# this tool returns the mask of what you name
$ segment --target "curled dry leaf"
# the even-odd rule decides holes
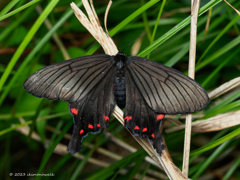
[[[75,14],[78,19],[82,24],[93,36],[99,43],[102,47],[104,49],[105,53],[110,55],[114,55],[118,53],[118,50],[111,38],[106,34],[101,26],[91,1],[91,7],[89,4],[87,0],[82,0],[84,6],[87,12],[88,16],[88,19],[81,10],[73,3],[71,3],[71,6],[74,11]],[[147,139],[133,136],[136,140],[146,151],[158,164],[162,166],[169,178],[170,179],[176,179],[180,180],[182,179],[186,179],[179,169],[170,161],[165,150],[164,150],[162,155],[160,157],[153,148],[152,145]],[[113,115],[118,119],[121,124],[124,124],[123,114],[122,110],[118,107],[116,106],[114,110]]]
[[[208,94],[210,99],[212,100],[213,99],[220,96],[221,95],[235,88],[240,85],[240,77],[236,77],[238,78],[235,78],[231,80],[230,81],[225,83],[214,90],[212,91]]]
[[[218,131],[224,129],[234,126],[239,125],[240,123],[239,118],[240,120],[240,111],[237,111],[228,113],[222,114],[220,114],[216,116],[206,119],[197,121],[192,123],[192,132],[195,133],[202,133],[214,131]],[[169,133],[184,129],[185,127],[185,125],[182,125],[178,126],[165,130],[165,132]]]

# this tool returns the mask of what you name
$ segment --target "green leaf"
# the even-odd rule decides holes
[[[227,32],[240,18],[240,16],[237,16],[229,23],[228,24],[218,35],[211,43],[204,52],[198,61],[199,62],[204,58],[207,53],[211,48],[214,44],[216,44],[217,41],[226,33],[227,33]]]
[[[44,168],[53,152],[57,145],[61,140],[65,134],[69,129],[72,125],[72,122],[69,121],[64,127],[64,128],[57,138],[52,145],[50,145],[48,149],[46,151],[43,156],[42,161],[38,170],[37,174],[41,174],[43,172]],[[38,180],[42,177],[40,176],[36,176],[36,178],[34,179]]]
[[[126,175],[125,174],[126,179],[134,179],[135,175],[139,172],[140,168],[142,165],[145,159],[144,160],[145,157],[143,153],[141,156],[139,156],[138,160],[134,166],[130,169]]]
[[[195,70],[196,72],[201,69],[207,65],[211,62],[215,60],[219,57],[228,52],[233,48],[239,44],[240,42],[240,36],[237,37],[218,50],[211,55],[211,56],[207,58],[198,65],[197,64]]]
[[[0,132],[0,136],[4,135],[5,134],[21,127],[25,127],[24,126],[32,124],[32,121],[28,121],[26,122],[21,124],[15,125],[12,127],[5,129],[1,131]],[[39,121],[50,119],[53,119],[57,117],[68,116],[69,116],[69,112],[64,112],[62,113],[51,115],[46,116],[39,119],[36,120]],[[29,115],[35,114],[35,112],[31,112],[33,113],[29,113]],[[10,116],[11,117],[9,114],[8,117]]]
[[[15,82],[24,70],[25,68],[28,64],[33,58],[38,51],[43,47],[48,40],[52,37],[53,33],[55,33],[57,29],[61,27],[61,26],[73,13],[72,9],[69,9],[58,22],[43,38],[31,52],[26,58],[19,68],[18,69],[14,76],[8,84],[7,88],[5,90],[2,94],[0,98],[0,106],[1,106],[5,98],[9,92],[11,88],[14,84]],[[13,63],[9,66],[8,66],[3,75],[0,81],[0,91],[1,93],[1,88],[4,83],[9,75],[9,73],[13,67],[26,46],[29,42],[28,38],[26,37],[20,46],[22,46],[22,48],[19,47],[17,51],[12,59],[10,63]],[[51,13],[49,11],[50,9],[48,8],[54,8],[51,6],[55,6],[57,4],[49,4],[44,11],[45,12],[44,17],[45,18],[47,17],[47,13]],[[30,32],[26,35],[32,38],[33,34],[34,33],[36,32],[36,28],[32,27],[33,28],[29,31],[34,31],[30,34]],[[40,16],[34,26],[38,26],[39,25],[35,25],[39,21],[41,20],[42,23],[42,18],[39,18],[44,15],[43,14],[42,12],[41,16]],[[78,0],[77,3],[78,7],[79,6],[83,4],[78,2],[82,0]],[[56,3],[55,1],[51,1],[51,3],[55,2]],[[5,77],[3,77],[4,75],[5,73]]]
[[[106,179],[112,176],[115,172],[117,170],[124,168],[123,166],[122,168],[122,164],[125,164],[125,168],[126,167],[133,163],[137,161],[140,154],[144,153],[143,149],[141,149],[133,153],[114,163],[110,166],[101,170],[97,172],[89,178],[86,180],[92,180],[99,179],[97,180]]]
[[[227,172],[226,174],[225,172],[225,176],[221,179],[224,180],[228,180],[236,169],[239,167],[240,161],[240,157],[237,158],[237,159]]]
[[[38,123],[36,123],[36,127],[40,137],[41,137],[42,143],[45,144],[45,138],[46,134],[45,136],[46,121],[38,121]],[[38,116],[38,118],[44,117],[44,116],[48,115],[50,110],[48,109],[50,108],[45,108],[41,110]]]
[[[20,24],[21,23],[33,12],[35,7],[33,6],[32,6],[29,8],[21,14],[21,16],[16,19],[18,20],[15,20],[4,29],[1,31],[0,36],[0,42],[7,38],[9,34],[17,28]]]
[[[146,48],[140,53],[139,52],[138,56],[143,57],[144,57],[155,49],[159,46],[164,42],[168,40],[168,39],[174,35],[179,31],[185,27],[189,24],[190,24],[191,18],[191,16],[189,16],[180,23],[166,33],[155,41],[155,42],[150,45]],[[222,0],[212,0],[204,6],[199,10],[199,16],[200,16],[206,11],[218,4]]]
[[[197,178],[214,160],[215,159],[222,153],[229,144],[230,143],[230,139],[229,141],[227,141],[220,145],[211,155],[211,156],[206,159],[201,165],[197,171],[192,178],[193,180]]]
[[[12,69],[15,65],[21,55],[26,47],[33,37],[44,21],[51,12],[52,10],[56,5],[59,1],[60,0],[53,0],[51,1],[50,1],[46,8],[44,10],[34,24],[27,35],[18,48],[11,60],[2,76],[0,80],[0,91],[1,91],[3,86],[9,75]],[[33,2],[37,2],[39,0],[37,0]]]
[[[3,16],[16,5],[19,1],[20,0],[12,0],[0,13],[0,17]]]
[[[0,16],[0,21],[1,21],[19,12],[25,9],[25,8],[29,8],[27,7],[31,6],[39,1],[40,0],[34,0],[28,3],[13,11],[3,16]]]
[[[203,81],[205,82],[201,83],[202,87],[205,87],[214,77],[231,59],[232,61],[232,58],[236,56],[240,51],[240,49],[236,49],[233,53],[218,66],[212,73],[208,75],[208,77]]]
[[[71,177],[70,180],[74,180],[77,179],[78,176],[81,172],[84,167],[84,166],[88,161],[91,156],[92,156],[93,152],[94,151],[90,151],[90,153],[89,151],[83,160],[79,162],[79,164],[75,170],[74,171],[74,172]]]
[[[227,141],[231,139],[240,134],[240,128],[237,129],[217,140],[202,147],[193,151],[191,151],[190,156],[193,156],[207,151]]]

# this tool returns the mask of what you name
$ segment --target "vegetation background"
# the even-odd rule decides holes
[[[53,101],[36,98],[25,91],[22,85],[29,75],[41,68],[53,63],[60,62],[68,59],[95,53],[103,53],[103,51],[89,33],[78,21],[70,7],[70,2],[74,2],[83,10],[81,0],[50,0],[35,0],[31,1],[23,0],[0,0],[0,143],[0,179],[20,179],[22,175],[27,179],[99,179],[167,179],[165,173],[143,159],[147,155],[120,123],[112,117],[108,128],[100,134],[87,136],[83,141],[83,148],[81,152],[74,156],[65,152],[72,130],[72,118],[68,110],[68,103],[61,101]],[[187,74],[190,25],[190,0],[153,0],[149,1],[143,0],[114,0],[108,16],[108,29],[120,51],[145,31],[146,35],[124,51],[128,56],[134,53],[151,59],[176,69]],[[240,16],[222,0],[202,0],[198,25],[198,32],[196,62],[196,79],[208,92],[231,80],[240,76]],[[192,134],[189,179],[223,179],[240,180],[240,158],[239,154],[240,126],[238,125],[215,132],[197,133]],[[204,114],[205,119],[221,113],[234,112],[240,110],[240,91],[239,87],[213,100],[205,110],[194,114]],[[162,133],[169,151],[175,164],[181,169],[184,138],[184,130],[166,134],[165,130],[176,125],[169,120],[165,120]],[[94,5],[102,25],[108,1],[95,0]],[[54,176],[41,177],[31,176],[26,177],[27,173],[33,174],[38,173],[53,173]],[[236,9],[240,9],[240,0],[228,0]],[[134,154],[126,144],[138,149]],[[181,115],[173,117],[184,123],[184,119],[180,119]],[[210,19],[210,26],[206,28],[208,19]],[[119,145],[118,140],[125,143]]]

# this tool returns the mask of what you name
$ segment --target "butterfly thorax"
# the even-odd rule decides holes
[[[123,75],[124,76],[127,63],[128,59],[126,55],[121,52],[117,53],[114,57],[114,60],[117,70],[118,77],[119,76]]]
[[[124,108],[126,103],[126,93],[125,78],[125,74],[127,62],[128,61],[127,56],[120,52],[118,54],[114,56],[114,60],[116,68],[116,72],[115,75],[113,88],[114,96],[115,100],[117,104],[120,108]]]

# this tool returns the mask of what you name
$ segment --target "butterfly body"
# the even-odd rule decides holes
[[[124,125],[133,135],[148,138],[152,143],[159,155],[165,147],[162,140],[159,128],[165,115],[169,114],[192,113],[200,110],[207,106],[209,102],[208,96],[204,89],[195,81],[182,73],[169,67],[163,65],[147,59],[135,56],[128,57],[120,52],[113,56],[101,54],[85,56],[54,64],[46,67],[33,74],[25,81],[24,86],[27,92],[37,97],[50,99],[61,100],[69,102],[69,110],[73,117],[74,121],[73,133],[67,151],[71,153],[78,153],[81,149],[81,140],[90,133],[99,133],[105,129],[109,124],[110,118],[116,104],[121,108],[125,107],[124,114]]]
[[[129,62],[127,56],[120,52],[115,56],[114,57],[114,63],[116,67],[116,71],[114,81],[113,89],[115,100],[117,104],[121,109],[125,107],[126,101],[126,92],[125,77],[127,65]]]

